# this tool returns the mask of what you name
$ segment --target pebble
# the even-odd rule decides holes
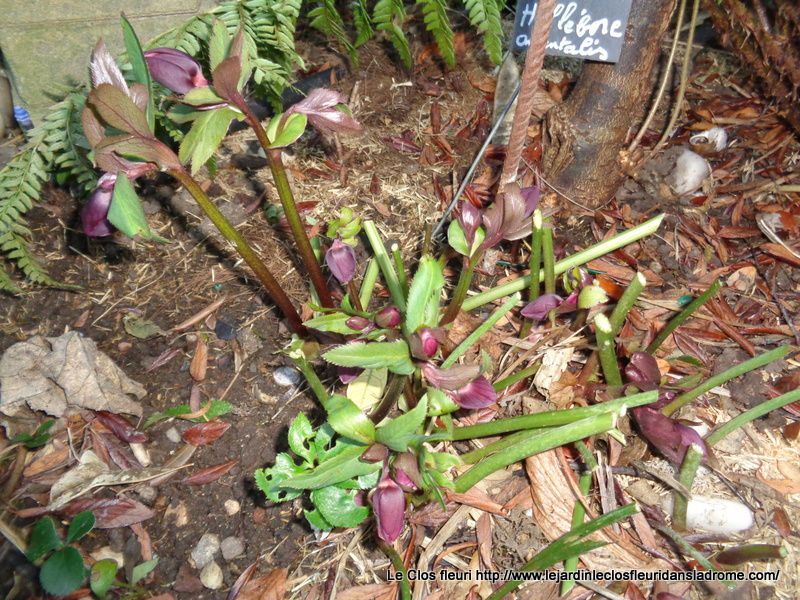
[[[155,502],[157,495],[157,490],[153,487],[149,485],[143,485],[136,489],[137,494],[143,503],[147,505],[151,505]]]
[[[200,580],[205,588],[215,590],[221,588],[223,583],[223,574],[221,568],[216,562],[212,561],[205,566],[200,573]]]
[[[96,562],[105,559],[111,559],[115,561],[120,568],[124,565],[124,557],[122,552],[117,552],[108,546],[104,546],[93,552],[90,555]]]
[[[190,555],[197,569],[202,569],[211,563],[213,559],[219,550],[220,546],[220,542],[219,537],[215,534],[207,533],[202,536]]]
[[[236,514],[240,511],[241,507],[240,503],[238,501],[231,499],[225,501],[224,506],[225,511],[228,516],[232,516]]]
[[[168,440],[174,443],[180,443],[182,440],[181,435],[175,427],[170,427],[165,433]]]
[[[276,369],[273,373],[273,378],[277,384],[286,387],[298,386],[301,382],[301,376],[300,372],[290,367],[283,366]]]
[[[232,560],[244,554],[245,548],[243,540],[238,537],[231,536],[224,539],[221,543],[221,551],[223,558],[227,561]]]

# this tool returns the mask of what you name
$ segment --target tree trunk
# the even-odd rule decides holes
[[[615,64],[587,63],[567,101],[549,112],[544,133],[545,148],[543,170],[546,180],[560,192],[585,205],[595,207],[604,203],[614,195],[625,177],[620,155],[631,127],[643,119],[653,89],[652,72],[660,53],[660,41],[669,24],[676,0],[633,0],[624,44],[619,61]]]

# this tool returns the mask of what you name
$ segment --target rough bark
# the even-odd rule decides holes
[[[551,110],[547,119],[544,135],[545,150],[543,164],[543,172],[547,181],[559,191],[582,204],[594,207],[605,203],[618,189],[625,176],[620,156],[630,128],[643,119],[653,87],[652,73],[660,52],[660,41],[669,24],[676,0],[633,0],[625,40],[620,59],[616,64],[586,63],[575,87],[566,102]]]

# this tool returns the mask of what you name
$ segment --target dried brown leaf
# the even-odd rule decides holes
[[[202,469],[191,475],[184,478],[181,482],[187,485],[204,485],[215,481],[228,472],[238,463],[238,460],[232,460],[227,462],[212,466]]]
[[[248,582],[241,590],[235,600],[282,600],[286,593],[286,579],[288,574],[288,570],[284,568],[278,568],[271,571],[266,575]]]
[[[208,348],[206,343],[202,339],[198,339],[195,349],[194,355],[190,364],[189,372],[193,379],[199,382],[204,380],[206,376],[208,357]]]
[[[129,498],[119,497],[120,498],[100,499],[89,498],[75,500],[66,505],[60,512],[69,518],[82,511],[92,511],[96,520],[95,528],[108,529],[128,526],[152,518],[155,514],[151,509],[137,501]]]
[[[144,443],[148,441],[148,436],[142,432],[139,431],[122,416],[108,411],[95,411],[97,419],[119,439],[128,443]]]
[[[230,428],[230,424],[218,419],[195,425],[184,431],[182,436],[184,441],[195,446],[201,446],[210,444],[218,439]]]

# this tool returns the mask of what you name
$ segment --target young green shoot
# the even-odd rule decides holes
[[[554,243],[553,238],[553,230],[551,224],[545,223],[542,229],[542,257],[544,276],[544,289],[546,294],[554,294],[556,283]],[[555,325],[555,310],[549,311],[549,319],[553,328]]]
[[[646,351],[653,355],[663,342],[698,309],[717,293],[721,286],[721,282],[717,279],[707,290],[687,305],[679,314],[672,318],[656,337],[648,346]]]
[[[607,386],[618,386],[622,385],[622,380],[617,359],[616,350],[615,337],[611,324],[606,316],[599,312],[594,319],[599,358]]]
[[[697,444],[692,444],[687,447],[685,455],[678,474],[678,481],[685,486],[687,490],[691,489],[697,470],[702,462],[704,455],[703,448]],[[677,531],[685,531],[688,503],[690,498],[676,492],[673,504],[673,525]]]
[[[641,272],[637,272],[623,293],[609,317],[609,321],[614,335],[618,335],[624,324],[628,313],[635,304],[638,298],[644,289],[647,281]]]

